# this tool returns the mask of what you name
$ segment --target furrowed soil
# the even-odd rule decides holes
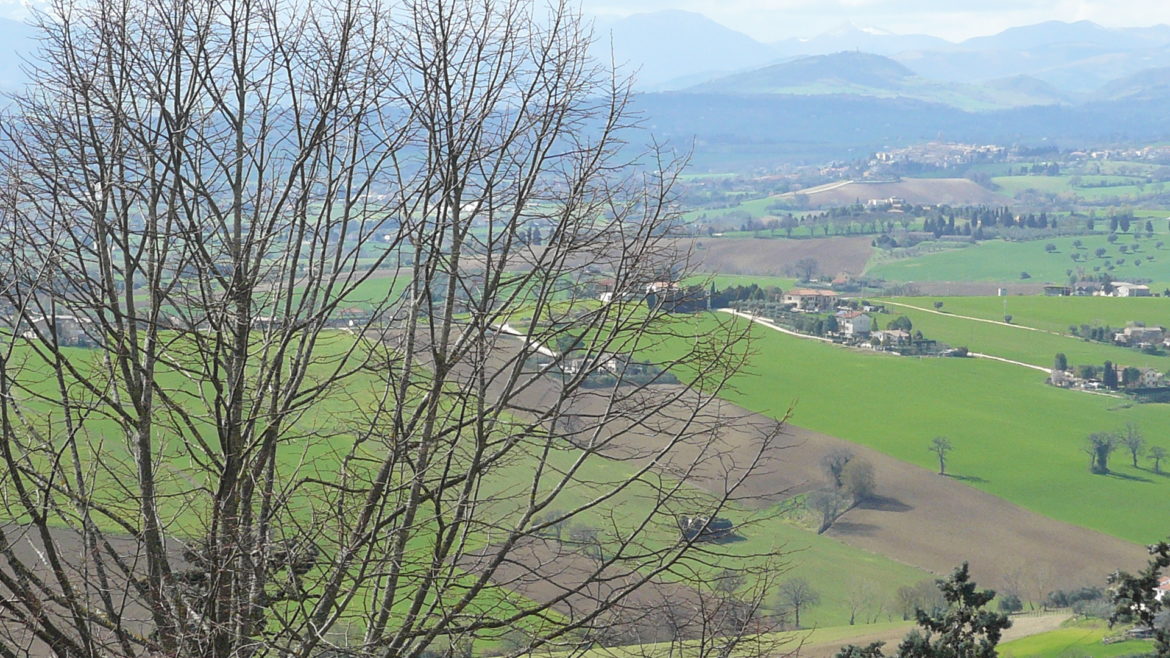
[[[979,585],[995,589],[1017,587],[1026,599],[1039,600],[1051,590],[1102,584],[1109,573],[1118,568],[1132,570],[1144,564],[1147,551],[1141,546],[1098,532],[1045,517],[964,484],[961,480],[941,475],[841,439],[789,425],[775,439],[770,439],[779,428],[777,421],[721,401],[697,418],[689,411],[694,393],[686,392],[678,403],[669,404],[650,423],[616,418],[608,427],[621,430],[604,449],[610,456],[637,463],[655,459],[659,470],[719,494],[739,478],[743,478],[736,497],[746,504],[770,505],[826,485],[820,460],[831,451],[845,449],[874,466],[877,497],[844,513],[827,532],[847,544],[943,575],[967,560]],[[582,425],[614,413],[606,411],[607,390],[575,395],[566,411],[581,416]],[[529,387],[517,402],[531,409],[549,408],[557,396],[554,379],[544,378],[548,385]],[[702,430],[703,439],[679,444],[663,459],[659,451],[663,439],[685,421]],[[654,386],[647,391],[646,409],[660,396],[671,394],[674,387]],[[507,341],[519,347],[519,340],[497,341],[503,359]]]
[[[872,252],[872,236],[805,239],[763,238],[705,238],[698,240],[691,265],[695,271],[753,275],[790,276],[794,274],[796,261],[806,258],[816,259],[820,273],[831,276],[844,272],[859,274],[864,270]]]

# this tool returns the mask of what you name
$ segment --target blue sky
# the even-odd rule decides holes
[[[1170,23],[1170,0],[582,0],[585,12],[601,16],[619,16],[664,9],[679,9],[701,13],[718,22],[762,41],[773,41],[789,37],[811,37],[850,21],[860,27],[874,27],[900,34],[928,34],[956,41],[971,37],[995,33],[1012,26],[1032,24],[1050,20],[1073,21],[1088,20],[1110,27],[1144,26]]]

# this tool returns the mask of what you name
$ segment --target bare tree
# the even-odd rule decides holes
[[[929,450],[935,454],[939,463],[939,475],[945,475],[946,465],[946,459],[948,454],[953,448],[948,438],[939,436],[932,439]]]
[[[1146,446],[1146,442],[1136,424],[1127,422],[1124,432],[1121,436],[1121,442],[1131,454],[1132,464],[1134,468],[1138,468],[1138,458]]]
[[[1103,432],[1095,432],[1086,437],[1082,449],[1090,456],[1090,472],[1097,474],[1109,474],[1108,459],[1119,443],[1119,437],[1113,433]]]
[[[817,260],[810,258],[802,258],[797,261],[794,266],[795,272],[801,281],[809,281],[819,272],[819,264]]]
[[[853,460],[846,466],[842,475],[843,484],[842,491],[849,496],[850,507],[854,507],[874,496],[877,486],[873,466],[866,460]]]
[[[800,614],[802,610],[820,603],[820,595],[805,578],[795,577],[781,583],[777,592],[777,604],[779,608],[792,611],[795,628],[801,628]]]
[[[817,533],[822,534],[829,529],[836,520],[849,506],[848,502],[844,499],[840,492],[835,489],[827,488],[810,492],[806,497],[805,502],[806,508],[814,514],[818,524]]]
[[[605,302],[572,297],[595,271],[603,271],[626,291],[687,272],[688,256],[673,240],[672,187],[679,163],[654,152],[641,168],[629,158],[628,86],[586,58],[590,34],[563,2],[542,10],[523,2],[324,0],[308,5],[278,2],[61,0],[39,18],[43,60],[3,126],[0,219],[5,311],[12,320],[0,353],[0,480],[7,524],[0,527],[0,654],[307,656],[342,647],[361,655],[418,656],[436,647],[465,648],[520,627],[526,647],[576,648],[608,623],[608,613],[652,582],[702,576],[689,559],[697,545],[672,533],[675,515],[730,514],[741,486],[773,444],[772,428],[750,445],[729,446],[722,438],[715,396],[742,361],[739,325],[701,327],[618,296]],[[569,521],[597,529],[590,556],[553,539]],[[549,348],[570,332],[585,339],[571,359]],[[728,564],[718,546],[704,545],[703,564]],[[661,384],[675,369],[702,388]],[[573,563],[574,576],[539,569]],[[533,579],[557,588],[524,590]]]
[[[873,581],[863,580],[853,580],[848,591],[846,601],[849,611],[849,625],[854,625],[858,617],[862,618],[862,623],[872,623],[873,616],[866,617],[865,612],[871,609],[878,600],[878,589]]]
[[[846,466],[854,456],[851,450],[844,448],[837,448],[825,454],[821,459],[821,465],[825,472],[830,477],[835,488],[840,488],[843,486],[842,475]]]
[[[1154,462],[1154,469],[1155,473],[1162,474],[1161,462],[1167,458],[1167,450],[1161,446],[1151,446],[1148,452],[1148,458]]]

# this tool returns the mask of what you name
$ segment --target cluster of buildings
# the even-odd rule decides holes
[[[1080,281],[1070,285],[1044,285],[1044,292],[1045,296],[1101,296],[1124,297],[1149,297],[1154,295],[1148,285],[1121,281],[1104,283],[1093,281]]]
[[[890,164],[906,162],[914,162],[943,168],[980,162],[997,162],[1005,160],[1009,153],[1007,148],[995,145],[982,145],[955,143],[933,142],[894,150],[879,152],[874,155],[874,164]]]

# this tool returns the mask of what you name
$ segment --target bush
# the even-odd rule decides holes
[[[1000,611],[1008,614],[1019,611],[1023,609],[1023,603],[1017,595],[1011,594],[1000,597],[998,606]]]
[[[1050,607],[1070,607],[1079,602],[1090,601],[1096,599],[1104,600],[1104,592],[1101,588],[1095,587],[1082,587],[1077,589],[1065,590],[1057,590],[1050,593],[1047,598],[1045,604]]]

